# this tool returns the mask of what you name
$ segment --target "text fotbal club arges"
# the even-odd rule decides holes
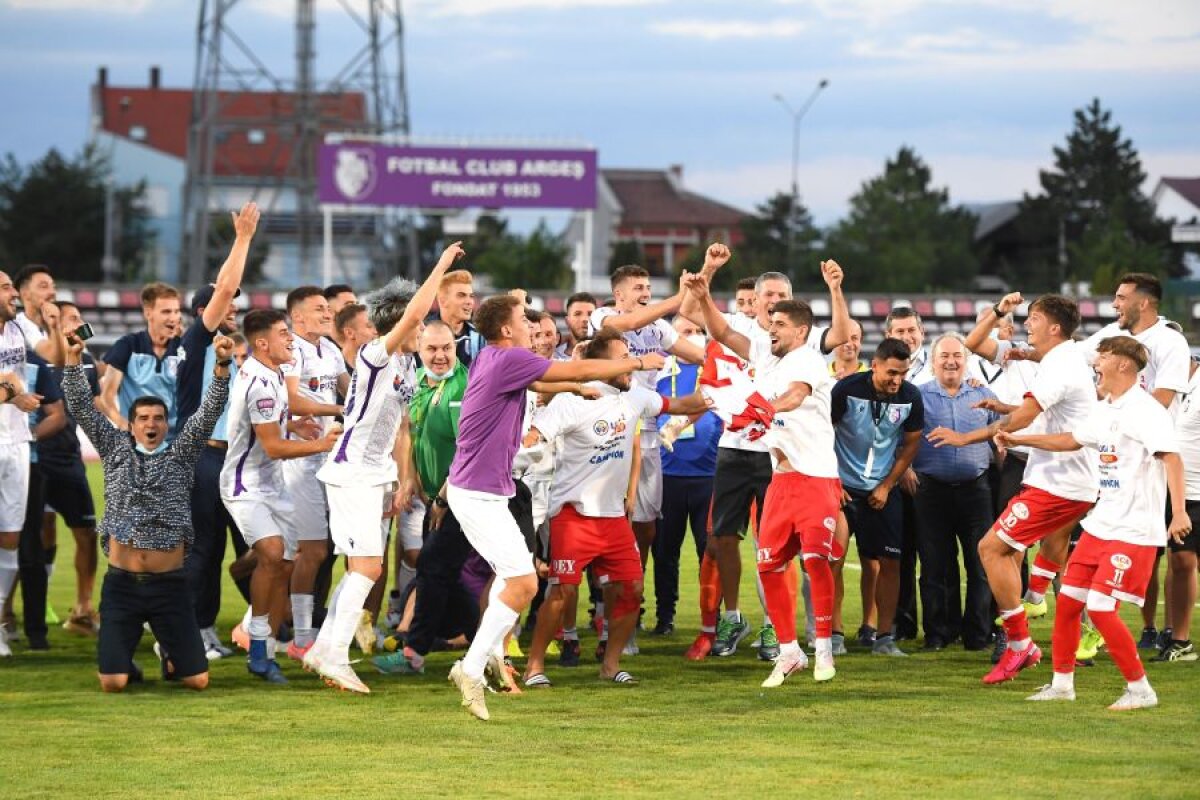
[[[588,175],[587,164],[580,159],[510,158],[485,159],[481,158],[463,159],[447,157],[390,156],[385,163],[388,174],[444,178],[430,182],[430,191],[436,197],[536,199],[543,195],[540,179],[551,178],[555,179],[584,180]]]

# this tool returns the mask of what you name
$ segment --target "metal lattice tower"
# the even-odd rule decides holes
[[[295,2],[295,76],[282,75],[268,67],[244,34],[261,34],[261,27],[240,32],[235,11],[241,0],[200,0],[183,213],[184,237],[181,272],[190,286],[208,281],[210,264],[224,258],[228,244],[214,235],[213,219],[229,212],[215,205],[224,193],[249,194],[264,211],[259,233],[271,241],[294,242],[299,256],[301,281],[317,282],[322,217],[316,201],[316,151],[325,132],[351,130],[364,134],[404,140],[410,132],[404,68],[402,0],[339,0],[339,6],[363,42],[347,59],[336,58],[343,65],[323,81],[316,76],[314,0]],[[369,253],[372,274],[378,278],[395,273],[398,214],[364,213],[339,217],[335,237],[342,247],[360,246]],[[274,143],[261,156],[273,162],[286,159],[286,166],[273,175],[254,175],[223,158],[218,145],[231,136],[252,134]],[[365,99],[365,120],[349,127],[337,112],[339,95],[359,92]],[[245,102],[262,93],[284,94],[272,102]],[[248,115],[245,109],[265,107],[262,112]]]

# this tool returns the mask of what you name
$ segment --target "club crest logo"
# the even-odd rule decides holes
[[[374,161],[374,154],[371,150],[363,148],[343,148],[338,150],[334,174],[335,185],[340,193],[348,199],[357,200],[367,196],[374,190],[376,182],[376,169]]]
[[[593,424],[593,431],[596,436],[600,436],[602,437],[608,434],[610,427],[608,422],[604,420],[599,420]]]
[[[830,517],[825,517],[822,524],[825,528],[831,532],[833,532],[836,524],[834,518]]]
[[[1013,504],[1012,512],[1018,519],[1025,520],[1029,518],[1030,514],[1029,510],[1026,504],[1020,502]]]
[[[1110,558],[1110,562],[1115,569],[1124,570],[1128,570],[1132,565],[1132,559],[1124,554],[1118,553],[1112,555]]]

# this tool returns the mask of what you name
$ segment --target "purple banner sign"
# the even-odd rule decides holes
[[[517,149],[393,146],[353,141],[321,145],[318,161],[318,196],[321,203],[372,206],[394,206],[428,208],[545,208],[590,209],[596,206],[597,163],[595,150]]]

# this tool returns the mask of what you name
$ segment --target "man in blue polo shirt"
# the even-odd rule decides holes
[[[832,390],[831,414],[835,427],[835,450],[845,494],[845,515],[856,540],[863,571],[864,625],[866,621],[866,602],[873,597],[877,612],[877,631],[872,651],[876,655],[906,656],[896,645],[892,631],[899,591],[899,570],[903,536],[901,501],[896,489],[920,447],[923,424],[923,404],[919,390],[903,378],[909,370],[910,351],[903,342],[888,337],[876,349],[870,371],[855,374],[838,382]]]
[[[718,442],[723,431],[721,420],[711,412],[706,412],[693,422],[685,417],[659,416],[659,426],[665,443],[669,436],[673,441],[672,447],[662,446],[663,496],[662,516],[657,522],[657,532],[651,547],[653,557],[657,620],[653,633],[662,636],[673,634],[678,591],[681,549],[690,523],[698,560],[702,558],[706,548],[710,506],[712,501]],[[700,367],[669,356],[655,388],[659,394],[668,397],[684,397],[694,393]],[[703,349],[705,345],[704,330],[680,314],[672,323],[678,335]]]
[[[976,549],[992,520],[988,472],[991,461],[991,447],[986,441],[959,448],[937,447],[923,438],[913,466],[919,480],[915,501],[916,537],[920,566],[920,590],[926,650],[939,650],[960,637],[967,650],[986,649],[992,630],[991,592]],[[996,396],[991,389],[966,382],[969,352],[960,333],[946,333],[935,340],[930,350],[933,379],[919,387],[924,408],[924,434],[941,426],[964,434],[986,426],[998,419],[995,413],[975,406]],[[961,602],[957,546],[960,542],[967,579],[965,611]]]
[[[154,396],[166,403],[168,420],[167,441],[173,439],[177,427],[175,391],[180,357],[181,338],[180,297],[177,289],[162,282],[153,282],[143,287],[141,294],[142,309],[147,323],[146,329],[122,336],[102,358],[108,366],[101,383],[101,400],[104,413],[120,430],[129,430],[128,413],[134,401],[142,396]]]

